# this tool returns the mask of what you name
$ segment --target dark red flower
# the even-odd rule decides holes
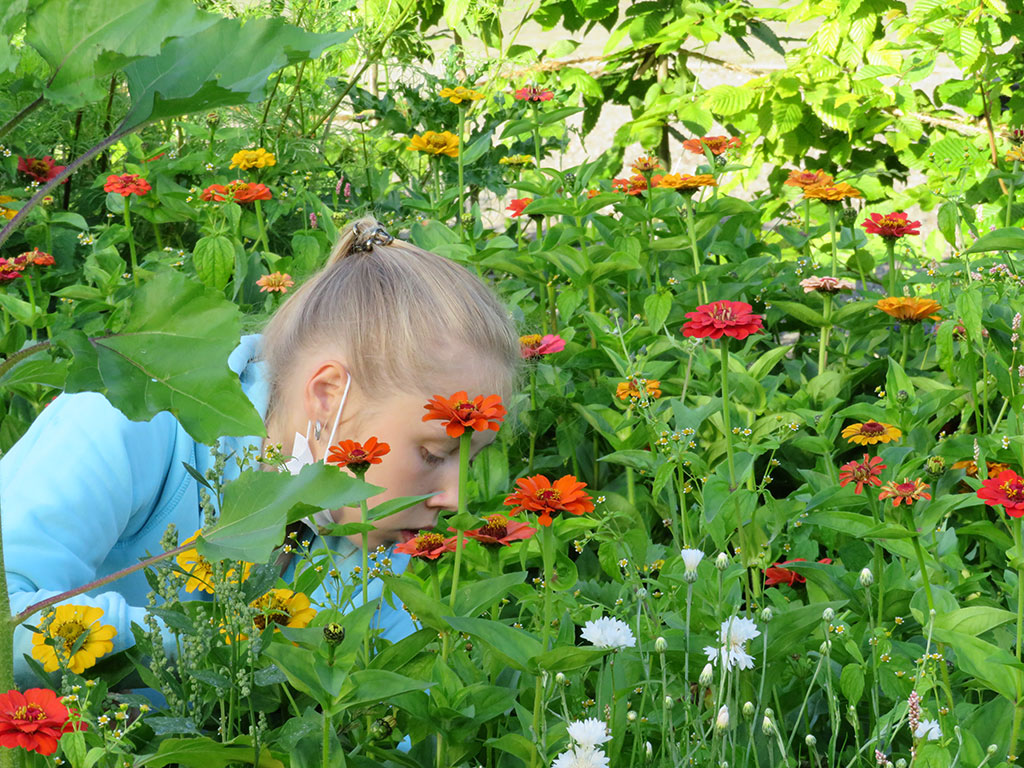
[[[526,208],[533,200],[533,198],[522,198],[520,199],[513,199],[507,207],[506,210],[511,211],[510,217],[515,218],[521,216]]]
[[[67,166],[59,165],[55,165],[51,156],[46,156],[42,158],[24,157],[19,157],[17,170],[23,173],[39,183],[44,183],[51,180],[64,170]]]
[[[552,522],[552,515],[564,511],[576,515],[581,515],[593,511],[594,505],[590,497],[584,490],[586,484],[577,480],[575,476],[566,475],[553,482],[541,474],[517,480],[517,490],[507,496],[504,505],[514,507],[509,514],[516,514],[525,510],[539,514],[538,521],[542,526],[550,526]]]
[[[895,240],[906,235],[919,235],[920,221],[909,222],[906,212],[897,212],[883,215],[878,213],[872,213],[869,219],[861,223],[867,233],[880,235],[884,238]]]
[[[977,496],[983,500],[986,505],[1003,505],[1006,512],[1009,516],[1016,518],[1024,517],[1024,479],[1011,469],[1007,469],[1000,472],[996,477],[987,479],[982,481],[982,488],[978,489]]]
[[[428,412],[421,421],[439,420],[446,421],[446,433],[453,438],[461,437],[467,429],[479,431],[492,430],[497,432],[506,413],[499,395],[477,396],[470,402],[466,391],[460,391],[447,398],[435,395],[424,407]]]
[[[727,149],[741,146],[742,142],[739,137],[715,136],[707,136],[703,137],[687,140],[682,143],[683,148],[695,154],[703,155],[705,146],[715,156],[723,154]]]
[[[844,487],[851,482],[855,483],[855,494],[862,493],[864,485],[875,486],[881,486],[882,482],[878,477],[887,465],[881,464],[881,457],[871,457],[865,453],[862,461],[851,461],[841,466],[839,475],[840,486]]]
[[[535,86],[527,86],[515,91],[515,100],[531,102],[541,102],[551,100],[554,95],[552,91],[542,89]]]
[[[350,440],[342,440],[330,448],[327,463],[342,467],[347,467],[356,474],[364,474],[371,464],[380,464],[382,457],[390,452],[390,445],[379,440],[373,435],[363,444]]]
[[[400,553],[432,560],[436,559],[446,552],[454,552],[456,548],[456,537],[445,538],[441,534],[429,532],[421,532],[420,534],[394,547],[394,551]]]
[[[262,183],[244,182],[235,181],[231,186],[234,196],[235,203],[243,204],[253,202],[257,200],[268,200],[272,199],[272,194],[270,189]]]
[[[124,174],[120,175],[112,174],[107,177],[104,187],[105,192],[113,192],[121,195],[126,198],[133,194],[140,196],[147,194],[151,190],[151,186],[147,181],[137,174]]]
[[[4,258],[0,258],[0,284],[9,283],[21,276],[24,266]]]
[[[697,307],[695,311],[685,314],[689,319],[681,329],[684,336],[718,339],[725,335],[741,340],[752,334],[763,332],[762,317],[752,313],[752,306],[746,303],[722,300]]]
[[[507,546],[513,541],[529,539],[536,534],[537,529],[525,523],[511,520],[503,514],[497,513],[485,516],[487,524],[477,529],[464,531],[466,536],[475,539],[485,545],[494,547]],[[456,531],[453,527],[448,531]]]
[[[791,570],[783,567],[790,564],[800,562],[807,562],[802,557],[775,564],[765,570],[765,585],[769,587],[784,583],[792,587],[798,583],[806,583],[806,578]],[[832,560],[828,557],[817,561],[822,564],[831,564]]]
[[[14,689],[0,695],[0,747],[12,749],[18,747],[44,755],[51,755],[57,750],[58,741],[63,734],[76,730],[85,730],[87,726],[83,723],[70,722],[70,713],[51,689],[33,688],[22,693]]]

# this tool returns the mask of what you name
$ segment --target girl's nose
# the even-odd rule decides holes
[[[456,466],[453,471],[445,473],[441,487],[437,490],[436,494],[428,499],[424,502],[427,507],[440,510],[453,511],[458,509],[458,467]]]

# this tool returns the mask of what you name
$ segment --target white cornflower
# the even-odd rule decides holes
[[[942,735],[938,720],[921,720],[914,732],[914,737],[920,739],[925,739],[929,741],[941,739]]]
[[[582,638],[595,646],[605,648],[612,648],[635,647],[636,641],[634,636],[628,625],[621,620],[609,617],[602,617],[593,621],[587,621],[581,634]]]
[[[716,719],[716,728],[721,732],[726,730],[729,728],[730,720],[728,705],[723,705],[719,710]]]
[[[681,556],[685,567],[688,572],[696,569],[703,558],[704,554],[701,550],[695,549],[681,549]]]
[[[721,647],[705,646],[704,651],[710,662],[716,663],[719,658],[730,667],[738,667],[742,670],[752,668],[754,659],[746,650],[745,643],[761,634],[753,621],[745,617],[733,616],[723,622],[720,629],[720,639]]]
[[[558,756],[552,764],[552,768],[609,768],[609,759],[602,750],[591,747],[575,747]]]
[[[611,738],[606,725],[602,720],[595,718],[588,718],[584,720],[570,722],[567,727],[569,737],[580,747],[595,747],[607,741]]]

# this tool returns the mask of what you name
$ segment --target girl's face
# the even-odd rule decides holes
[[[373,413],[364,419],[353,419],[351,424],[338,427],[343,438],[364,442],[372,435],[389,444],[391,452],[382,457],[380,465],[371,465],[365,476],[366,481],[386,489],[367,501],[370,509],[384,501],[405,496],[434,495],[398,513],[384,519],[367,535],[370,548],[405,541],[421,531],[434,528],[442,511],[455,510],[458,506],[459,440],[448,436],[442,421],[422,421],[424,406],[431,396],[398,394],[374,404]],[[471,457],[494,440],[496,432],[490,430],[474,433],[471,440]],[[359,509],[346,508],[333,513],[339,523],[355,522],[361,519]],[[359,535],[350,538],[358,546],[362,543]]]

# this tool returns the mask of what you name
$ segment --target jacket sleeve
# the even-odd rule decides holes
[[[31,605],[105,575],[101,566],[122,538],[142,529],[157,503],[173,457],[178,424],[170,413],[161,413],[149,422],[131,422],[98,393],[62,394],[42,412],[25,435],[0,461],[0,506],[5,566],[12,612],[17,613]],[[143,624],[145,607],[130,605],[114,586],[111,591],[74,597],[70,602],[103,608],[103,623],[115,626],[115,652],[133,644],[131,622]],[[15,634],[15,665],[20,678],[28,671],[22,654],[31,654],[32,632],[20,626]],[[38,624],[38,613],[27,621]]]

